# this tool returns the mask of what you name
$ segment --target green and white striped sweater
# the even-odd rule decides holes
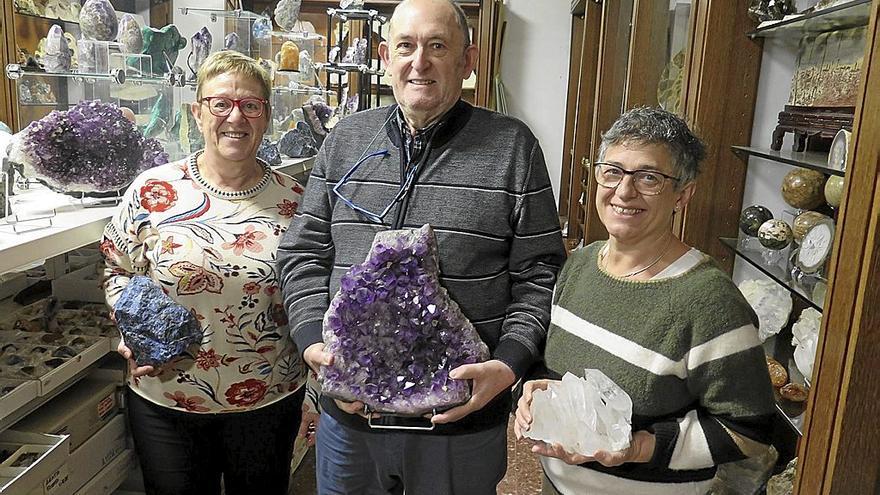
[[[756,329],[757,318],[728,276],[718,269],[708,257],[681,275],[658,280],[636,281],[610,276],[598,267],[597,256],[605,242],[597,242],[571,254],[557,281],[544,359],[551,377],[557,378],[568,371],[581,376],[584,368],[598,368],[623,388],[633,399],[633,431],[648,430],[656,435],[656,450],[650,463],[630,463],[610,469],[593,462],[583,466],[631,480],[664,483],[706,480],[714,476],[716,464],[742,459],[763,449],[769,441],[773,408],[772,389]]]

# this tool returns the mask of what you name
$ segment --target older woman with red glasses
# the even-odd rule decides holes
[[[728,276],[706,255],[682,242],[673,231],[673,215],[683,210],[693,196],[704,147],[682,119],[661,109],[637,108],[624,113],[603,136],[593,176],[597,184],[596,208],[610,239],[591,244],[571,254],[557,280],[544,356],[547,369],[542,379],[525,382],[516,413],[515,431],[519,437],[532,426],[532,392],[544,389],[567,372],[582,376],[585,368],[599,369],[632,397],[632,441],[623,451],[567,452],[559,445],[539,442],[531,447],[540,457],[546,478],[544,493],[677,495],[707,493],[718,464],[738,460],[768,449],[774,405],[771,386],[756,328],[757,318]]]
[[[106,296],[112,307],[134,274],[148,276],[172,298],[193,313],[203,329],[202,342],[159,368],[136,365],[130,349],[121,341],[118,350],[129,361],[128,412],[148,494],[219,494],[221,475],[227,494],[286,494],[292,449],[296,433],[305,434],[317,416],[302,411],[307,372],[290,337],[275,270],[276,248],[300,201],[303,188],[292,178],[272,170],[255,156],[270,119],[269,99],[271,84],[268,74],[253,60],[232,50],[211,54],[198,72],[196,101],[190,106],[206,146],[184,160],[147,170],[133,182],[117,215],[106,227],[102,247],[107,265]]]

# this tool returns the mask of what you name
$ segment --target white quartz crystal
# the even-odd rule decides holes
[[[762,342],[771,336],[777,334],[787,322],[792,308],[792,301],[790,293],[782,286],[770,280],[746,280],[739,284],[739,289],[759,318],[758,336]]]
[[[814,308],[806,308],[801,313],[797,321],[792,327],[792,343],[795,347],[794,356],[795,364],[798,369],[808,380],[811,379],[822,314]]]
[[[568,372],[564,375],[561,382],[553,382],[546,390],[534,391],[531,407],[532,424],[525,436],[531,439],[560,444],[567,452],[591,456],[598,450],[617,451],[628,448],[631,437],[632,401],[627,393],[600,371],[593,369],[585,369],[585,378],[580,378]]]

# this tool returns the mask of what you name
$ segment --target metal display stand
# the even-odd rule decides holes
[[[328,43],[333,37],[333,26],[338,23],[336,47],[341,51],[344,44],[343,24],[352,20],[362,21],[361,37],[367,40],[365,63],[359,64],[339,63],[329,59],[330,50],[328,50],[328,62],[324,64],[315,64],[316,68],[325,72],[326,87],[330,88],[335,87],[337,94],[341,100],[344,86],[349,83],[352,75],[357,74],[358,111],[370,108],[374,105],[370,98],[375,95],[375,107],[380,105],[379,87],[380,77],[385,74],[381,66],[381,59],[372,59],[374,23],[378,22],[378,35],[382,37],[382,27],[388,20],[387,16],[381,15],[375,10],[343,9],[327,8],[328,20],[327,35]]]

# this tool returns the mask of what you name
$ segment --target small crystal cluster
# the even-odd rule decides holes
[[[131,121],[125,118],[116,105],[95,101],[82,101],[67,111],[54,111],[42,119],[33,122],[16,136],[10,151],[10,161],[24,165],[24,175],[40,179],[54,189],[64,192],[106,192],[125,188],[141,171],[168,162],[168,157],[157,140],[145,138]]]
[[[619,451],[629,446],[631,435],[632,400],[626,392],[603,373],[595,369],[585,369],[584,379],[567,372],[560,382],[552,382],[546,390],[535,391],[530,409],[533,420],[531,427],[524,435],[531,439],[560,444],[567,452],[591,456],[598,450]]]
[[[449,372],[459,366],[488,359],[488,349],[470,322],[440,284],[436,240],[430,226],[426,225],[419,229],[378,232],[366,261],[362,264],[352,266],[342,278],[340,289],[332,301],[324,319],[323,336],[327,351],[334,355],[334,365],[322,367],[320,373],[325,395],[349,401],[360,400],[374,411],[402,415],[418,415],[451,407],[469,400],[470,392],[468,381],[450,379]]]

